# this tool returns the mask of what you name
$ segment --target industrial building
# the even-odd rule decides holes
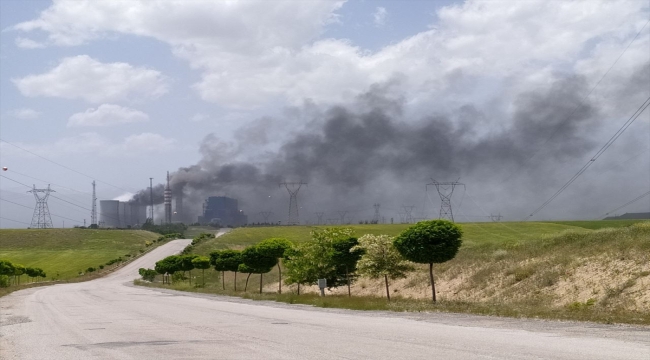
[[[139,227],[145,222],[147,217],[146,212],[146,206],[133,204],[126,202],[121,202],[117,200],[100,200],[99,227],[118,228]]]
[[[239,226],[246,225],[248,221],[248,218],[243,211],[238,208],[238,201],[235,199],[223,196],[214,196],[206,199],[203,206],[203,215],[198,217],[198,222],[204,224],[210,223],[225,226]]]

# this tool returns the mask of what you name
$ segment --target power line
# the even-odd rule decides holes
[[[33,210],[33,207],[28,206],[18,203],[2,198],[0,198],[0,200],[29,209]],[[69,220],[80,223],[84,222],[82,221],[81,221],[73,219],[63,216],[50,213],[51,215],[57,217]],[[24,224],[28,224],[30,223],[26,223]]]
[[[630,205],[643,198],[649,195],[650,195],[650,191],[647,191],[639,196],[616,208],[606,213],[601,217],[600,218],[608,216],[610,214]]]
[[[608,74],[638,37],[648,24],[650,20],[648,20],[613,63],[586,95],[581,99],[581,102],[588,98]],[[562,126],[562,123],[559,123],[552,133],[536,151],[529,157],[524,161],[523,166],[524,166],[541,151],[541,149],[547,145],[552,138],[558,133]],[[567,118],[571,118],[580,107],[580,104],[577,105]],[[505,180],[511,179],[515,173],[508,176]]]
[[[543,209],[562,193],[567,188],[583,173],[618,139],[622,134],[644,111],[650,104],[650,96],[644,102],[634,113],[617,131],[596,153],[580,170],[555,193],[540,206],[528,216],[528,219],[532,217],[537,213]]]
[[[52,197],[56,199],[60,200],[69,204],[83,209],[88,211],[92,211],[92,210],[81,205],[76,204],[56,196],[52,195],[49,195]],[[14,182],[18,184],[22,185],[31,189],[32,188],[28,185],[23,183],[7,177],[3,175],[0,175],[0,177],[1,177]],[[107,214],[99,213],[101,215],[105,217],[111,218],[118,221],[120,220],[116,218],[108,215]]]
[[[26,225],[30,225],[29,223],[21,221],[11,219],[3,217],[0,216],[0,219],[11,221],[18,223],[21,223]]]
[[[42,156],[31,151],[9,142],[0,138],[0,141],[15,147],[26,152],[43,159],[54,164],[76,173],[91,179],[97,179],[97,178],[81,172],[59,163]],[[130,192],[130,191],[109,183],[101,180],[97,180],[97,181],[113,187],[119,189],[123,191]]]
[[[49,183],[65,189],[73,191],[84,194],[88,195],[91,193],[81,191],[71,188],[58,184],[40,179],[24,174],[23,174],[12,169],[10,172],[13,173],[30,178],[31,179],[35,180]]]

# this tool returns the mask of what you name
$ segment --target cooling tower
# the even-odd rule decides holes
[[[120,202],[116,200],[100,200],[100,226],[105,227],[120,228]]]

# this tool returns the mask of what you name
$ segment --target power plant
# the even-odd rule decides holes
[[[203,215],[198,217],[198,222],[204,224],[210,223],[225,226],[240,226],[248,224],[248,216],[244,214],[244,212],[238,208],[238,201],[239,200],[223,196],[213,196],[207,198],[203,206]]]
[[[124,228],[141,226],[147,220],[146,210],[147,210],[146,206],[134,204],[127,202],[123,202],[116,200],[100,200],[100,219],[99,223],[100,227],[115,228]]]
[[[172,192],[170,186],[169,179],[170,181],[169,172],[167,172],[167,178],[166,186],[164,192],[164,205],[165,219],[165,223],[169,224],[172,223]]]

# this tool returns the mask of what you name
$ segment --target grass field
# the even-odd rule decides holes
[[[484,246],[490,244],[501,245],[505,243],[512,244],[542,235],[556,233],[566,230],[586,230],[582,227],[565,224],[530,222],[519,222],[505,223],[486,222],[484,223],[467,223],[461,224],[464,232],[464,247],[470,247],[480,244]],[[282,237],[296,243],[309,239],[312,231],[333,226],[278,226],[276,227],[256,227],[238,228],[220,237],[197,245],[194,250],[195,253],[204,255],[215,249],[230,248],[240,248],[253,244],[270,237]],[[359,225],[353,224],[343,226],[353,228],[358,236],[366,234],[383,234],[395,236],[407,228],[409,224],[399,224],[389,225],[385,224],[371,225]]]
[[[211,270],[206,273],[207,288],[198,288],[185,283],[177,283],[171,286],[180,290],[206,292],[327,307],[337,307],[366,310],[424,311],[449,311],[491,315],[643,324],[650,325],[650,266],[650,221],[616,221],[517,222],[487,223],[460,223],[464,233],[462,246],[456,258],[446,263],[434,265],[436,288],[440,302],[436,305],[429,304],[431,291],[425,266],[421,266],[407,278],[391,282],[392,302],[387,304],[382,281],[360,278],[352,287],[353,298],[346,297],[347,289],[340,288],[329,290],[327,298],[318,298],[315,287],[303,287],[298,297],[295,286],[286,286],[282,295],[277,294],[278,273],[276,268],[263,277],[264,294],[258,294],[260,276],[251,276],[247,294],[240,291],[245,287],[246,274],[239,274],[237,281],[238,292],[233,291],[234,275],[225,273],[226,290],[222,289],[220,274]],[[242,248],[270,237],[284,237],[294,242],[307,240],[311,231],[325,227],[311,226],[239,228],[221,237],[208,240],[194,247],[194,253],[206,255],[215,248]],[[350,225],[359,236],[367,233],[397,235],[409,225]]]
[[[48,279],[64,280],[77,277],[79,272],[91,267],[97,267],[104,264],[108,261],[120,257],[127,258],[126,255],[133,256],[138,254],[146,248],[145,242],[152,242],[160,236],[151,232],[135,230],[104,230],[82,229],[1,229],[0,234],[0,259],[4,259],[30,267],[38,267],[43,269],[47,274]]]

